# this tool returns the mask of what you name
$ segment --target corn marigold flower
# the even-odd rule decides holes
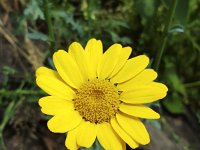
[[[45,114],[53,116],[48,122],[47,125],[50,131],[57,133],[67,133],[67,137],[65,143],[66,147],[71,150],[81,147],[90,148],[97,138],[104,149],[109,150],[117,150],[126,149],[126,143],[133,149],[139,146],[139,144],[144,145],[150,143],[150,137],[144,125],[139,118],[156,119],[160,118],[160,115],[144,104],[156,101],[165,97],[168,89],[165,85],[154,81],[157,77],[157,73],[152,69],[145,69],[149,63],[149,57],[142,55],[129,59],[132,49],[129,47],[123,47],[119,44],[114,44],[108,48],[108,50],[103,53],[103,48],[101,40],[91,39],[86,45],[85,49],[77,42],[72,43],[69,47],[68,52],[64,50],[59,50],[53,54],[53,61],[57,71],[52,70],[45,67],[38,68],[36,72],[36,81],[38,86],[51,96],[42,97],[39,101],[39,105],[41,106],[41,111]]]

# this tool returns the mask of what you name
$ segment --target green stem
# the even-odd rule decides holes
[[[12,114],[14,105],[15,105],[15,101],[12,101],[7,107],[4,113],[3,119],[0,125],[0,145],[2,149],[6,150],[6,146],[3,138],[3,131]]]
[[[4,141],[3,137],[3,133],[4,129],[12,116],[13,116],[16,109],[22,102],[25,98],[23,98],[19,99],[16,103],[16,100],[11,102],[6,108],[4,112],[4,115],[2,121],[0,125],[0,148],[2,148],[4,150],[8,149],[7,148]]]
[[[46,20],[47,22],[48,32],[49,36],[50,48],[54,50],[53,51],[55,50],[55,39],[53,30],[52,25],[51,15],[48,4],[49,4],[49,1],[48,0],[44,0],[45,15]]]
[[[0,89],[0,94],[3,95],[17,95],[15,94],[23,95],[28,95],[26,94],[31,95],[36,95],[45,94],[41,91],[27,90],[20,90],[22,89],[14,90],[10,90]]]
[[[200,52],[200,46],[195,40],[191,34],[190,32],[186,32],[186,35],[191,42],[194,48],[199,52]]]
[[[2,150],[7,150],[3,137],[2,131],[0,131],[0,150],[2,147]]]
[[[200,86],[200,81],[194,81],[196,82],[186,83],[183,85],[187,88],[189,88],[199,86]]]
[[[155,59],[154,69],[157,71],[158,71],[160,63],[161,60],[166,46],[168,34],[169,29],[174,16],[178,1],[179,0],[173,0],[172,4],[169,10],[169,14],[167,19],[166,22],[162,37],[160,52],[159,50]]]

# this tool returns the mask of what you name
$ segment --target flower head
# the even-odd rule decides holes
[[[103,53],[102,44],[100,40],[92,39],[88,41],[85,50],[77,41],[71,44],[67,52],[63,50],[59,50],[53,54],[53,61],[57,71],[52,70],[45,67],[38,68],[36,72],[37,80],[36,78],[37,85],[50,95],[42,98],[38,101],[41,107],[41,111],[45,114],[54,116],[48,121],[48,127],[52,132],[61,133],[67,133],[67,137],[65,143],[66,147],[70,149],[77,149],[80,147],[90,148],[97,138],[100,143],[106,150],[125,149],[126,142],[130,147],[135,148],[140,144],[144,145],[150,143],[150,138],[148,133],[140,118],[155,119],[159,119],[160,115],[144,104],[156,101],[165,97],[168,89],[164,84],[154,82],[158,74],[153,69],[145,69],[149,62],[149,57],[142,55],[129,59],[132,49],[129,47],[123,47],[119,44],[114,44],[108,48],[108,50]]]

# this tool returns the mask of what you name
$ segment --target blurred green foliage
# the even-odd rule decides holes
[[[124,46],[129,45],[133,47],[133,51],[132,56],[144,53],[150,57],[153,64],[157,53],[160,50],[163,31],[168,13],[172,0],[82,0],[49,0],[46,7],[45,1],[34,0],[30,0],[29,4],[23,5],[22,10],[11,14],[11,20],[15,25],[14,35],[36,41],[44,41],[50,44],[45,50],[48,55],[45,62],[47,66],[53,67],[51,58],[51,54],[58,49],[68,47],[71,42],[76,41],[81,42],[84,46],[88,39],[93,37],[102,40],[104,44],[104,50],[113,43],[122,43]],[[168,37],[166,50],[160,64],[159,75],[159,80],[167,84],[169,89],[168,96],[162,102],[163,107],[173,114],[182,114],[186,113],[186,109],[192,111],[200,121],[200,103],[199,99],[200,95],[200,58],[200,20],[196,18],[200,18],[200,0],[179,0],[176,10],[175,16],[168,32]],[[14,112],[9,109],[20,104],[22,99],[29,103],[36,103],[42,92],[36,86],[34,82],[34,77],[33,73],[29,73],[18,79],[18,83],[14,81],[17,75],[22,75],[17,70],[9,66],[4,66],[3,71],[4,80],[3,80],[0,91],[0,107],[5,108],[4,115],[0,120],[7,123]],[[48,14],[51,18],[52,32],[55,39],[52,45],[49,33],[49,23],[46,19]]]

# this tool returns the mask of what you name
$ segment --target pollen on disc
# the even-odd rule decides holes
[[[76,96],[74,100],[74,106],[75,108],[84,119],[93,123],[98,123],[107,122],[115,115],[118,110],[119,104],[120,104],[119,95],[116,86],[111,83],[107,80],[94,79],[96,80],[89,81],[83,84],[77,91]]]

